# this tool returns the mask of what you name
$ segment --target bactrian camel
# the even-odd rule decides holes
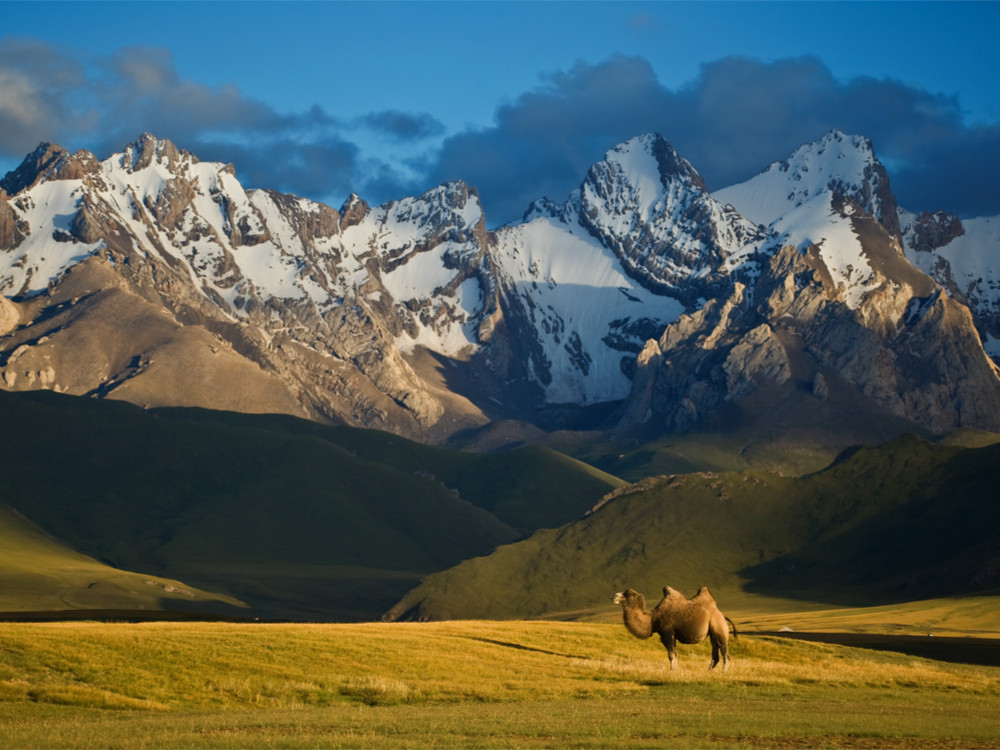
[[[737,637],[735,624],[720,611],[714,598],[706,586],[701,587],[693,598],[689,599],[670,587],[666,585],[663,590],[664,598],[651,610],[647,610],[643,595],[631,589],[615,594],[613,602],[622,606],[625,627],[636,637],[646,639],[657,633],[669,655],[670,668],[674,669],[677,661],[676,642],[695,645],[708,636],[712,645],[712,659],[709,669],[714,668],[721,659],[724,672],[729,665],[728,646],[729,629],[727,623],[732,624],[733,636]]]

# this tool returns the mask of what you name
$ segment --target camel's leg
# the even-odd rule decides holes
[[[727,670],[729,665],[728,650],[728,643],[725,634],[710,633],[710,639],[712,646],[712,661],[709,668],[710,670],[717,666],[721,658],[723,666],[723,671]]]
[[[667,649],[670,663],[670,669],[673,670],[676,666],[677,661],[675,637],[673,631],[664,631],[659,634],[661,641],[666,649]]]

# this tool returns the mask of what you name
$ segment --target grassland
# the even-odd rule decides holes
[[[740,611],[741,622],[745,628],[759,630],[779,630],[784,627],[807,632],[827,632],[868,633],[968,637],[983,635],[1000,638],[1000,594],[996,592],[989,595],[941,598],[865,607],[843,608],[817,608],[810,611],[774,611],[773,607],[763,607],[763,600],[756,606]]]
[[[437,623],[305,624],[116,623],[0,624],[0,747],[362,747],[991,747],[1000,742],[1000,669],[957,665],[840,646],[743,635],[733,646],[734,664],[727,673],[706,670],[709,654],[705,645],[682,648],[680,668],[671,672],[660,644],[631,638],[620,624],[603,623],[454,621]]]

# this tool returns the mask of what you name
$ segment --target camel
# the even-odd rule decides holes
[[[737,637],[735,624],[719,610],[715,599],[706,587],[702,586],[693,598],[688,599],[668,585],[663,590],[664,597],[654,609],[646,610],[644,595],[630,589],[615,594],[613,602],[622,606],[624,623],[629,632],[638,638],[645,639],[656,633],[668,652],[671,670],[675,668],[677,660],[676,643],[695,644],[709,636],[712,646],[712,659],[709,669],[714,668],[721,659],[724,672],[729,666],[728,647],[729,625],[732,625],[733,637]]]

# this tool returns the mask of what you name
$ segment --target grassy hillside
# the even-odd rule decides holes
[[[1000,443],[972,449],[931,443],[906,435],[881,447],[858,449],[822,472],[794,479],[758,471],[691,474],[648,479],[621,492],[584,519],[534,536],[430,577],[392,608],[393,618],[510,617],[574,611],[602,606],[616,590],[632,586],[655,602],[665,583],[690,594],[705,584],[731,606],[743,606],[751,595],[767,598],[776,608],[802,607],[803,602],[858,606],[889,601],[903,601],[996,588],[1000,551],[1000,504],[996,504],[995,467],[1000,465]]]
[[[997,502],[996,467],[1000,465],[1000,443],[965,450],[957,446],[933,444],[908,435],[880,448],[862,448],[822,473],[803,479],[802,490],[813,496],[812,504],[836,509],[822,529],[797,550],[748,569],[748,591],[773,592],[779,589],[801,596],[818,588],[830,591],[833,602],[866,603],[876,597],[895,601],[978,591],[1000,586],[1000,506]]]
[[[529,451],[503,464],[476,456],[451,456],[385,434],[324,428],[295,420],[184,410],[149,412],[127,404],[38,393],[15,394],[0,392],[0,420],[8,429],[8,442],[0,458],[0,500],[72,548],[118,569],[168,577],[241,599],[263,616],[353,619],[376,617],[424,576],[519,537],[528,523],[545,517],[561,524],[620,482],[552,452]],[[542,513],[523,501],[524,490],[542,475],[558,498]],[[458,492],[442,481],[452,466],[460,466]],[[509,507],[516,527],[501,519]]]
[[[500,453],[480,454],[441,449],[375,430],[329,426],[279,415],[250,415],[194,409],[162,409],[154,412],[162,418],[225,424],[237,427],[250,427],[292,437],[312,436],[341,447],[355,456],[436,481],[476,505],[488,510],[506,523],[521,531],[558,526],[583,515],[603,492],[625,485],[624,480],[543,445],[527,445]]]
[[[118,570],[72,550],[56,541],[10,508],[0,506],[0,613],[18,613],[53,612],[79,609],[94,610],[152,610],[185,611],[231,615],[241,615],[244,611],[239,602],[191,587],[182,582]]]
[[[620,624],[464,621],[444,623],[376,623],[345,625],[177,623],[127,624],[0,624],[0,747],[492,747],[887,747],[930,748],[995,746],[1000,738],[1000,668],[967,666],[826,644],[746,635],[733,644],[733,666],[725,673],[707,670],[708,645],[681,646],[678,669],[671,671],[659,641],[636,641]]]

